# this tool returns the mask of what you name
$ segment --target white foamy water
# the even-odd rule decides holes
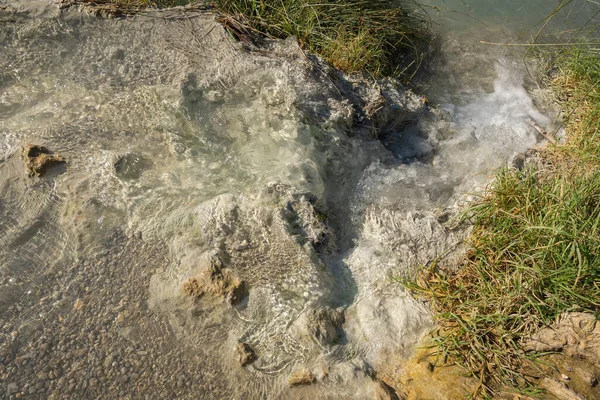
[[[537,144],[542,139],[529,122],[534,121],[543,126],[548,126],[552,120],[538,110],[523,85],[523,72],[508,65],[505,60],[499,59],[495,64],[495,76],[492,92],[469,93],[465,104],[440,104],[436,118],[423,118],[406,130],[389,134],[387,138],[393,151],[403,152],[408,149],[421,148],[426,150],[421,153],[413,153],[413,158],[405,158],[406,162],[395,166],[371,165],[359,187],[361,195],[359,205],[364,206],[365,201],[418,210],[447,206],[449,200],[454,201],[489,179],[489,175],[502,163],[510,160],[519,153]],[[401,138],[394,142],[394,136]]]

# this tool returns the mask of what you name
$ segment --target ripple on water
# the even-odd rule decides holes
[[[489,171],[539,141],[527,121],[530,117],[544,125],[550,121],[537,110],[523,84],[521,71],[503,58],[488,60],[494,74],[482,78],[490,90],[471,90],[436,110],[428,110],[412,93],[395,93],[403,104],[412,104],[401,123],[389,125],[378,141],[354,132],[355,108],[325,74],[299,58],[292,44],[281,44],[289,58],[276,58],[240,52],[212,20],[205,17],[175,20],[139,17],[130,22],[68,17],[24,22],[22,35],[1,35],[4,54],[0,56],[1,75],[0,116],[3,140],[0,144],[0,268],[2,275],[39,276],[61,268],[76,268],[78,259],[91,259],[111,246],[128,246],[133,237],[168,245],[169,264],[150,280],[149,302],[154,312],[166,316],[176,337],[163,337],[172,346],[190,346],[197,357],[224,370],[207,379],[228,387],[242,398],[283,397],[374,398],[373,370],[409,355],[419,337],[432,326],[428,310],[389,279],[395,275],[405,276],[461,241],[465,232],[449,230],[445,223],[465,194],[487,180]],[[249,296],[233,306],[212,293],[197,298],[183,294],[182,283],[201,275],[212,267],[211,285],[228,274],[249,284]],[[68,158],[65,173],[32,179],[25,177],[18,149],[25,143],[42,143]],[[306,366],[324,384],[290,391],[287,380],[291,371]],[[254,348],[259,358],[243,370],[237,363],[238,340]],[[344,311],[342,328],[324,316]],[[130,235],[116,243],[108,239],[117,230]],[[85,285],[106,285],[105,279],[91,279]],[[90,274],[101,273],[105,265],[98,265]]]

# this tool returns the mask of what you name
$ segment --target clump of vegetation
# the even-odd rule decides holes
[[[570,167],[580,169],[574,173],[596,168],[600,163],[600,58],[598,54],[582,48],[576,48],[560,53],[554,62],[556,71],[550,83],[559,95],[564,110],[568,120],[567,128],[567,140],[564,146],[549,149],[556,160],[571,161]]]
[[[477,375],[483,384],[510,383],[519,386],[525,385],[519,367],[525,354],[519,350],[522,338],[527,338],[542,324],[550,323],[564,311],[591,310],[600,313],[600,174],[569,177],[559,175],[551,179],[542,179],[533,168],[522,171],[506,168],[499,172],[493,185],[482,199],[471,206],[467,215],[475,223],[469,253],[464,266],[454,274],[431,266],[411,288],[425,294],[433,300],[442,330],[436,341],[445,357],[457,362]],[[491,389],[481,386],[482,391]]]
[[[500,386],[509,384],[524,389],[531,383],[522,367],[538,355],[521,351],[523,342],[542,326],[553,322],[559,314],[569,311],[588,311],[600,315],[600,63],[597,55],[582,51],[570,51],[561,55],[556,62],[558,73],[552,81],[565,110],[567,137],[564,144],[549,147],[541,152],[542,162],[549,170],[532,166],[521,170],[505,167],[498,172],[495,180],[479,200],[470,205],[463,218],[472,222],[474,229],[468,245],[468,253],[463,265],[457,271],[449,271],[435,265],[429,266],[415,281],[405,283],[409,288],[422,294],[432,300],[440,327],[434,338],[437,350],[445,362],[457,363],[472,372],[481,382],[474,397],[487,395]]]
[[[365,71],[376,77],[384,75],[397,76],[407,71],[416,69],[422,58],[421,48],[427,37],[425,20],[406,8],[407,1],[395,0],[366,0],[362,1],[348,0],[214,0],[215,7],[227,17],[232,19],[232,31],[236,34],[235,26],[240,27],[236,32],[244,35],[244,28],[271,38],[296,37],[303,48],[320,55],[326,60],[338,68],[348,72]]]

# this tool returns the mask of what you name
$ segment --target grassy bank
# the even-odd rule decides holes
[[[600,63],[598,54],[582,49],[576,49],[560,54],[554,62],[556,71],[550,83],[558,94],[568,120],[567,129],[567,140],[564,146],[548,149],[556,164],[573,169],[573,173],[582,173],[588,170],[596,170],[600,164]]]
[[[239,40],[256,44],[263,38],[280,38],[296,37],[303,49],[321,56],[332,65],[346,72],[365,72],[375,77],[390,76],[410,76],[418,69],[423,57],[423,51],[429,39],[426,20],[406,8],[413,0],[329,0],[324,2],[319,0],[210,0],[196,3],[192,0],[75,0],[74,3],[92,5],[99,13],[122,14],[134,13],[148,7],[164,8],[195,3],[209,5],[220,14],[219,21]]]
[[[521,170],[503,167],[483,196],[469,207],[462,217],[473,223],[474,228],[464,265],[456,271],[443,270],[434,265],[426,269],[417,280],[407,285],[432,300],[441,329],[434,339],[444,360],[464,366],[480,380],[475,397],[484,396],[503,384],[526,388],[529,383],[521,368],[525,360],[537,357],[521,350],[522,341],[540,327],[553,322],[558,315],[566,311],[590,311],[600,314],[600,61],[597,55],[581,50],[573,50],[560,55],[554,62],[554,76],[550,79],[564,110],[567,136],[564,143],[541,151],[541,161]]]
[[[253,0],[213,0],[217,8],[238,26],[247,28],[264,36],[278,38],[296,37],[303,48],[321,56],[338,68],[346,72],[365,71],[376,77],[384,75],[398,76],[417,67],[422,57],[420,50],[427,39],[425,21],[404,7],[409,1],[389,0],[330,0],[325,2],[318,0],[281,0],[275,1]],[[245,34],[242,28],[238,34]]]

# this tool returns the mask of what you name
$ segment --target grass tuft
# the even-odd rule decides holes
[[[364,71],[376,77],[384,76],[398,76],[416,70],[422,59],[421,47],[427,40],[426,20],[404,7],[409,1],[393,0],[329,0],[324,2],[320,0],[214,0],[215,7],[228,17],[236,20],[236,26],[242,26],[267,37],[278,38],[296,37],[303,48],[321,56],[327,61],[338,68],[347,72]]]

